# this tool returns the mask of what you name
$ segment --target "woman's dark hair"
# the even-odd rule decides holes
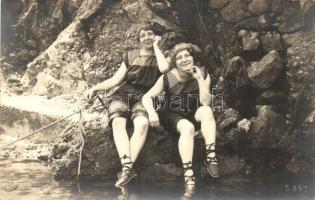
[[[147,22],[139,26],[138,31],[137,29],[136,36],[138,42],[140,38],[140,34],[141,30],[148,31],[148,30],[152,30],[154,34],[158,35],[162,35],[165,31],[163,27],[159,24],[154,22]]]

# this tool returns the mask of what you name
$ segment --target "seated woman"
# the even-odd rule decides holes
[[[114,76],[93,87],[86,92],[86,96],[89,100],[94,96],[96,92],[110,89],[116,86],[121,85],[114,93],[110,99],[108,109],[109,125],[112,126],[114,139],[119,156],[121,159],[122,169],[118,174],[118,178],[115,185],[119,186],[127,184],[131,179],[137,176],[136,172],[132,169],[133,165],[137,158],[144,144],[147,134],[149,123],[147,114],[141,102],[142,97],[153,85],[160,75],[168,70],[168,68],[163,68],[167,62],[165,58],[158,47],[158,43],[161,37],[155,35],[153,31],[153,27],[149,25],[142,26],[138,33],[138,37],[140,48],[127,53],[120,67]],[[127,120],[133,120],[134,129],[132,137],[129,139],[126,129]]]
[[[182,161],[186,186],[195,185],[195,179],[192,164],[194,144],[194,131],[201,126],[201,131],[206,145],[206,155],[205,164],[209,173],[213,177],[219,177],[218,167],[218,163],[215,152],[216,124],[210,106],[211,95],[210,92],[210,75],[206,72],[204,67],[199,67],[195,66],[195,58],[199,50],[197,46],[186,43],[181,43],[174,46],[171,52],[171,65],[176,66],[175,68],[160,77],[155,84],[143,97],[142,102],[149,116],[149,121],[151,126],[155,127],[159,126],[160,122],[159,117],[153,106],[153,98],[165,91],[166,110],[162,110],[160,116],[164,126],[180,134],[178,145],[179,153]]]

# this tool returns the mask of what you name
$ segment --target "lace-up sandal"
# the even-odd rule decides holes
[[[186,163],[183,163],[184,176],[185,182],[185,187],[194,187],[196,183],[196,180],[194,175],[193,174],[191,175],[186,175],[186,173],[188,170],[192,170],[193,172],[192,166],[192,162],[190,161]]]
[[[137,173],[131,168],[133,167],[129,166],[133,164],[133,162],[126,162],[122,164],[122,171],[117,174],[118,178],[115,184],[115,186],[121,186],[125,185],[129,182],[135,177],[137,176]],[[120,159],[122,159],[131,158],[125,155]]]
[[[210,156],[211,153],[215,153],[215,144],[214,143],[206,145],[206,159],[204,163],[206,165],[207,169],[207,170],[212,177],[216,178],[220,176],[219,173],[219,171],[218,160],[216,156]],[[214,147],[213,148],[213,149],[210,148]]]

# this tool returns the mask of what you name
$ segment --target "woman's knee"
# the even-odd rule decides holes
[[[193,124],[189,121],[185,119],[180,119],[182,120],[178,121],[177,125],[177,129],[179,133],[183,136],[189,136],[194,137],[195,128]]]
[[[117,117],[113,119],[112,123],[112,127],[114,132],[117,131],[123,131],[121,130],[125,131],[126,129],[126,125],[127,119],[122,117]]]
[[[147,118],[143,116],[139,116],[135,118],[134,119],[134,128],[137,129],[143,130],[147,130],[149,126],[149,122]]]
[[[209,121],[210,119],[210,121],[214,120],[214,118],[212,110],[209,106],[201,106],[201,108],[200,106],[196,112],[195,117],[195,118],[197,121],[201,121],[205,120]]]

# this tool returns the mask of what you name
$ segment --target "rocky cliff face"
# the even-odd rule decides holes
[[[0,80],[10,92],[45,96],[49,98],[57,96],[65,96],[76,101],[82,101],[82,94],[90,85],[100,82],[113,75],[120,63],[124,51],[136,48],[137,42],[135,32],[139,26],[146,21],[150,21],[159,29],[162,36],[161,47],[166,51],[179,41],[187,41],[199,45],[203,51],[201,62],[212,75],[213,92],[216,96],[213,106],[217,123],[218,152],[222,165],[222,172],[226,177],[231,176],[251,177],[268,173],[278,173],[303,175],[313,173],[314,166],[314,92],[315,45],[314,2],[309,0],[298,1],[278,0],[251,0],[247,1],[235,0],[183,0],[179,1],[157,0],[120,1],[108,0],[75,0],[36,1],[3,1],[2,9],[9,14],[3,17],[2,29],[6,36],[2,43],[1,74]],[[84,125],[87,133],[84,137],[86,143],[83,151],[82,174],[90,176],[114,176],[120,164],[114,145],[111,132],[105,125],[107,119],[87,120]],[[181,174],[176,143],[166,131],[151,130],[137,167],[143,171],[142,180],[147,181],[155,181],[176,180]],[[69,125],[54,144],[52,160],[56,177],[74,176],[77,172],[78,156],[81,143],[76,123]],[[98,104],[88,108],[88,112],[99,112]],[[202,142],[197,139],[196,152],[202,151]],[[204,158],[195,154],[196,164]]]

